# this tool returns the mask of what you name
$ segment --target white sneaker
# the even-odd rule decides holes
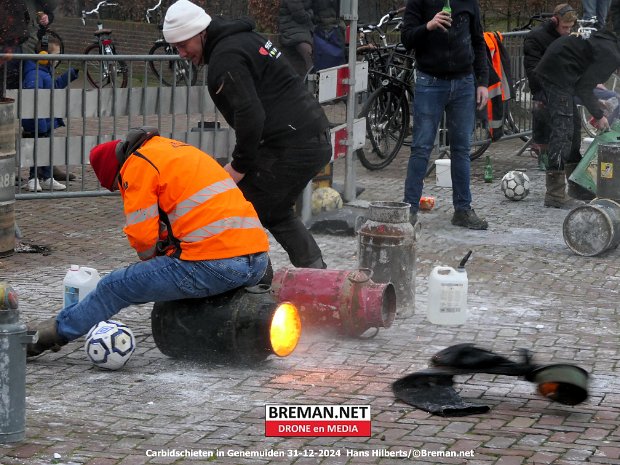
[[[38,179],[37,178],[33,178],[28,180],[28,190],[32,192],[38,191],[37,192],[43,191],[42,190],[42,189]]]
[[[41,187],[46,190],[52,189],[57,191],[64,190],[66,189],[66,185],[60,183],[53,178],[49,178],[44,180],[41,182]]]

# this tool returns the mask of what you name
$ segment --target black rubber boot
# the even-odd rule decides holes
[[[28,330],[32,330],[37,331],[38,335],[37,341],[27,345],[27,357],[37,356],[48,350],[55,352],[59,351],[61,347],[67,344],[68,342],[60,337],[57,332],[57,321],[55,316],[49,319],[32,325],[27,325]]]

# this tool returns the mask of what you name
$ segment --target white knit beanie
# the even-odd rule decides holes
[[[182,42],[195,36],[207,28],[211,21],[211,18],[202,8],[188,0],[178,0],[168,8],[165,18],[163,28],[164,37],[167,42],[173,44]]]

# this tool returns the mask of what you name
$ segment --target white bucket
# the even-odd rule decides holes
[[[66,307],[71,304],[79,302],[90,292],[96,287],[100,279],[100,276],[96,269],[72,264],[63,281],[64,289],[64,306]]]
[[[451,167],[451,159],[439,159],[435,160],[436,170],[436,185],[440,187],[445,187],[452,188]]]
[[[434,324],[447,325],[459,325],[464,324],[467,318],[467,303],[468,281],[467,273],[464,268],[459,268],[458,271],[453,268],[445,266],[437,266],[432,271],[429,277],[427,317],[430,322]]]

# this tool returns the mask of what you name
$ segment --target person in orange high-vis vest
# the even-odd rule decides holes
[[[236,288],[257,285],[267,270],[269,241],[254,209],[225,170],[209,155],[188,144],[159,136],[156,129],[138,128],[130,131],[124,141],[107,142],[94,147],[90,155],[91,165],[101,185],[111,191],[119,190],[122,196],[125,219],[124,232],[141,261],[113,272],[101,279],[96,288],[77,303],[68,305],[57,316],[30,327],[39,331],[39,341],[28,345],[28,356],[38,355],[47,350],[58,350],[62,345],[85,334],[97,323],[108,319],[129,305],[189,298],[200,298],[220,294]]]
[[[506,48],[502,45],[503,37],[499,32],[484,32],[484,37],[487,48],[487,55],[489,62],[489,77],[487,111],[487,115],[490,133],[493,141],[499,140],[503,135],[504,111],[504,102],[512,98],[512,87],[510,61]]]

